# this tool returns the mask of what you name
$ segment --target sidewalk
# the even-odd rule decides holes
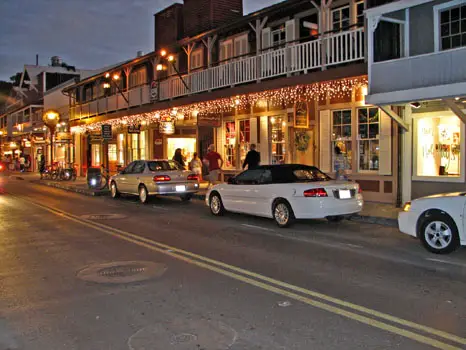
[[[368,223],[394,227],[398,227],[397,219],[400,209],[392,205],[372,202],[366,202],[362,212],[357,215],[353,215],[350,219],[351,221]],[[41,180],[39,174],[35,173],[23,173],[16,172],[10,173],[10,177],[13,177],[19,180],[25,180],[42,185],[62,189],[68,191],[90,196],[102,196],[109,195],[109,190],[100,190],[88,189],[85,177],[80,177],[75,181],[63,181]],[[201,183],[201,188],[199,192],[194,195],[194,198],[201,200],[205,200],[205,196],[207,191],[207,183]]]

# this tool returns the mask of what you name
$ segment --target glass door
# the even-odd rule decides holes
[[[287,126],[285,118],[281,116],[274,117],[270,117],[271,133],[271,160],[272,164],[284,164],[286,160],[287,151],[286,142],[286,130]]]

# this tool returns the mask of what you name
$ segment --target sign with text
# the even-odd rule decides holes
[[[128,134],[140,134],[141,130],[141,125],[128,125]]]
[[[221,123],[221,115],[219,114],[198,114],[197,117],[197,122],[198,126],[203,126],[220,127]]]
[[[304,101],[300,101],[295,104],[294,127],[297,128],[307,128],[309,127],[308,114],[308,106],[307,102]]]
[[[159,95],[158,82],[154,80],[151,82],[150,89],[150,101],[153,102],[158,101],[159,97]]]
[[[112,140],[112,126],[109,124],[105,124],[101,126],[101,135],[104,140]]]
[[[55,137],[57,141],[72,140],[71,133],[67,132],[57,132]]]
[[[176,133],[175,132],[175,124],[174,120],[169,120],[165,121],[160,121],[159,124],[159,132],[162,134],[168,135]]]

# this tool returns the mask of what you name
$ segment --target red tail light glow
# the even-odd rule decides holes
[[[187,180],[192,180],[197,181],[199,180],[199,176],[195,174],[190,174],[189,176],[188,174]]]
[[[4,169],[3,168],[3,165],[0,165],[0,170]]]
[[[362,194],[362,191],[361,187],[358,187],[358,193],[361,194]]]
[[[171,181],[171,178],[167,175],[157,175],[159,176],[154,176],[153,179],[154,182],[164,182]]]
[[[328,195],[325,189],[323,188],[318,188],[314,189],[311,189],[304,191],[303,195],[305,196],[303,197],[328,197]]]

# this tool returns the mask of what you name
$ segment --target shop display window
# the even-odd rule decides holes
[[[179,148],[182,150],[182,154],[185,159],[185,165],[187,166],[192,159],[195,151],[196,153],[196,138],[186,137],[188,138],[181,138],[171,137],[167,139],[167,158],[172,159],[175,154],[176,149]]]
[[[365,107],[357,109],[358,117],[358,129],[359,151],[359,170],[366,171],[379,171],[379,145],[380,123],[380,112],[378,108],[374,107]]]
[[[250,120],[241,120],[240,122],[239,120],[240,142],[240,156],[241,164],[243,163],[249,150],[250,146]]]
[[[117,139],[118,157],[118,162],[120,165],[124,165],[125,164],[124,159],[124,134],[119,134]]]
[[[116,162],[118,158],[117,157],[117,145],[115,144],[108,144],[108,158],[109,162]]]
[[[461,156],[460,141],[463,136],[461,133],[461,123],[459,118],[455,116],[429,116],[416,119],[416,139],[417,139],[415,151],[416,163],[416,170],[415,174],[418,176],[434,176],[457,177],[461,175]]]
[[[335,155],[334,148],[338,146],[347,160],[347,164],[348,170],[352,169],[352,125],[351,110],[340,110],[332,112],[332,152],[333,156]],[[332,164],[332,168],[334,167]]]
[[[140,136],[139,151],[141,161],[146,159],[146,140],[147,132],[145,131],[141,131]]]
[[[139,135],[137,134],[131,134],[131,161],[139,160],[138,159],[138,155],[139,141]]]
[[[271,145],[272,147],[271,152],[272,156],[271,158],[272,164],[284,164],[286,160],[286,143],[285,139],[286,131],[286,126],[287,126],[285,118],[281,117],[270,117],[271,131],[271,139],[272,137]]]
[[[91,147],[91,154],[92,156],[91,163],[93,167],[96,167],[101,165],[101,156],[100,158],[101,145],[99,144],[92,144]]]
[[[236,166],[236,126],[234,121],[230,122],[226,122],[225,125],[225,166],[228,168],[232,168]]]

